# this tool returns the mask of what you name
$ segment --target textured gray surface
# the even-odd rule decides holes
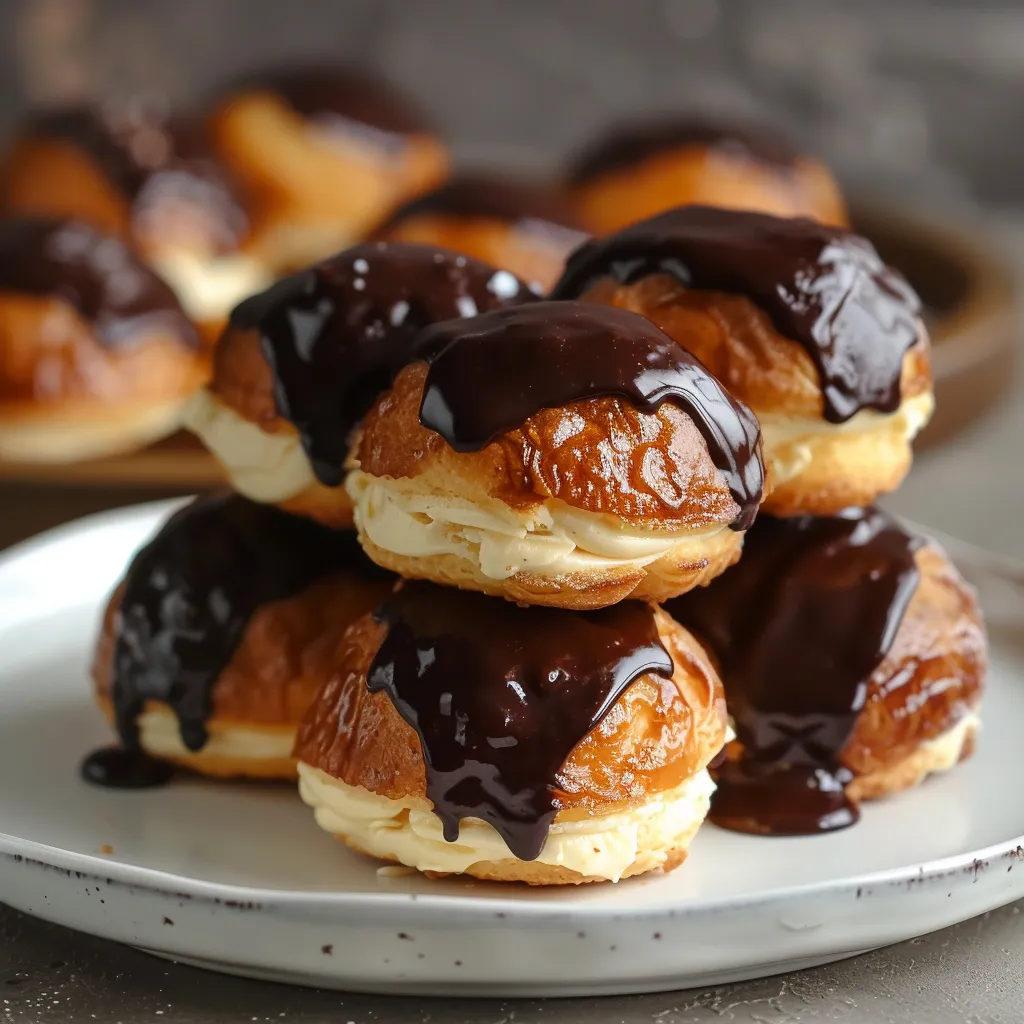
[[[168,963],[101,940],[80,936],[0,908],[0,998],[5,1021],[53,1024],[92,1020],[137,1024],[167,1021],[212,1024],[223,1022],[393,1022],[397,1024],[577,1024],[593,1022],[680,1024],[714,1021],[772,1024],[835,1021],[853,1024],[1010,1024],[1024,1020],[1024,907],[1021,903],[944,931],[854,959],[796,974],[707,990],[593,1000],[506,1001],[387,998],[298,989],[219,976]]]

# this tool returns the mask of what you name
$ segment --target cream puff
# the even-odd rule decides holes
[[[311,67],[255,75],[227,90],[214,107],[210,121],[219,152],[250,190],[255,206],[258,251],[280,271],[292,271],[359,240],[395,206],[441,182],[447,174],[449,159],[446,149],[416,106],[388,85],[350,69]]]
[[[603,607],[629,597],[658,601],[708,581],[739,557],[743,535],[763,498],[764,478],[757,421],[701,364],[649,321],[630,312],[580,303],[537,302],[429,327],[418,336],[416,356],[367,414],[353,444],[346,486],[353,500],[360,541],[372,560],[402,575],[472,589],[526,603],[578,609]]]
[[[633,600],[590,613],[527,607],[421,582],[406,582],[374,613],[355,622],[336,648],[332,671],[303,722],[295,746],[302,798],[313,808],[318,825],[361,853],[410,866],[431,875],[466,874],[483,879],[544,885],[604,881],[679,866],[707,811],[712,785],[706,766],[723,749],[726,727],[720,683],[699,645],[660,610]]]
[[[975,594],[936,545],[913,535],[877,508],[847,510],[834,517],[759,518],[747,537],[743,558],[701,593],[684,595],[665,609],[704,643],[720,671],[736,736],[716,774],[717,788],[710,819],[728,829],[771,835],[811,834],[845,827],[857,821],[859,802],[913,787],[930,773],[948,771],[973,751],[986,672],[987,641]]]
[[[532,291],[513,275],[466,256],[433,247],[382,242],[362,244],[286,279],[238,306],[215,351],[213,379],[191,405],[185,420],[223,465],[235,489],[256,501],[272,502],[336,526],[352,525],[352,505],[341,485],[351,430],[406,360],[414,337],[428,324],[536,299]]]
[[[135,787],[167,781],[175,765],[214,777],[291,778],[296,774],[291,752],[299,723],[331,666],[332,649],[347,626],[380,602],[393,582],[365,559],[350,536],[237,496],[218,495],[197,499],[173,515],[135,557],[107,606],[96,648],[92,671],[98,705],[117,730],[121,746],[100,749],[86,760],[82,771],[87,780],[115,787]]]
[[[102,234],[84,222],[17,217],[0,219],[0,459],[33,462],[72,462],[136,448],[178,430],[185,405],[206,377],[208,366],[195,331],[172,291],[119,238]]]
[[[233,305],[269,284],[272,276],[266,265],[246,251],[251,222],[239,184],[216,157],[201,121],[171,114],[166,102],[158,97],[137,96],[92,107],[77,107],[44,112],[27,121],[16,138],[2,180],[0,204],[9,211],[84,220],[133,244],[147,262],[173,287],[187,312],[211,343],[220,332]]]
[[[587,238],[575,210],[565,194],[555,187],[483,174],[463,174],[397,208],[373,233],[375,238],[437,245],[470,255],[511,272],[545,292],[560,276],[566,256]]]
[[[759,417],[774,488],[764,509],[777,515],[834,513],[851,505],[865,506],[900,484],[911,465],[911,440],[929,420],[933,407],[928,338],[917,295],[898,272],[884,264],[868,241],[844,230],[810,221],[704,207],[679,207],[580,248],[570,258],[552,296],[605,304],[643,314],[698,358]]]
[[[568,184],[585,227],[597,235],[617,231],[635,222],[680,205],[697,204],[763,212],[783,217],[804,216],[826,223],[844,226],[849,222],[840,189],[824,163],[798,150],[778,133],[735,122],[672,116],[632,123],[612,130],[582,151],[567,171]]]

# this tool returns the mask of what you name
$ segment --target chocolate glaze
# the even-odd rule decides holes
[[[651,606],[630,600],[598,611],[579,612],[513,605],[502,600],[420,582],[405,582],[374,615],[389,630],[368,672],[368,690],[387,694],[405,721],[419,733],[426,767],[427,794],[442,822],[446,841],[457,842],[460,820],[471,816],[489,822],[502,836],[515,857],[530,861],[539,855],[558,808],[556,796],[560,772],[574,747],[598,725],[630,684],[647,672],[671,678],[673,662],[660,641]]]
[[[174,764],[150,757],[141,750],[131,750],[118,746],[108,746],[96,750],[86,757],[81,766],[80,775],[86,781],[106,788],[129,789],[143,789],[162,785],[170,781],[174,773]]]
[[[886,266],[868,241],[845,230],[801,218],[783,219],[762,214],[689,205],[667,211],[604,239],[587,242],[569,257],[564,275],[552,290],[552,298],[577,298],[600,278],[610,276],[624,285],[658,272],[672,275],[689,288],[745,295],[765,312],[780,334],[798,343],[808,352],[817,367],[824,395],[824,414],[827,421],[840,424],[865,407],[893,413],[900,405],[900,375],[904,353],[920,338],[920,301],[901,274]]]
[[[708,118],[672,116],[634,122],[616,127],[581,152],[571,164],[566,177],[571,185],[583,185],[609,173],[626,169],[667,151],[692,146],[704,146],[723,151],[731,155],[771,165],[784,172],[791,171],[800,157],[799,151],[781,134],[758,126]]]
[[[913,554],[919,542],[880,509],[850,509],[834,517],[776,518],[762,515],[745,539],[743,559],[706,587],[667,602],[665,609],[706,644],[718,663],[742,753],[716,769],[718,789],[712,801],[711,820],[733,830],[772,835],[810,834],[844,827],[857,821],[858,812],[842,791],[851,776],[840,757],[866,699],[870,678],[892,645],[919,578]]]
[[[654,412],[665,400],[675,403],[689,415],[701,433],[740,510],[731,527],[746,530],[756,515],[764,484],[759,425],[748,408],[730,396],[700,362],[645,318],[621,309],[571,302],[538,302],[526,306],[492,312],[467,321],[441,323],[424,331],[417,340],[422,349],[436,354],[429,369],[420,412],[420,423],[441,435],[456,452],[477,451],[544,408],[555,408],[591,398],[614,395],[647,412]]]
[[[201,750],[207,739],[206,723],[213,711],[212,689],[223,669],[228,665],[253,613],[262,605],[293,596],[331,573],[343,569],[379,573],[362,554],[353,536],[235,495],[217,495],[196,500],[171,516],[153,540],[137,553],[127,572],[118,615],[111,684],[116,726],[123,748],[132,754],[139,751],[137,719],[148,699],[167,704],[177,716],[182,743],[191,751]],[[114,755],[96,754],[87,761],[90,780],[123,787],[138,769],[134,759],[115,760]]]
[[[392,135],[412,135],[431,131],[429,123],[417,107],[388,84],[368,75],[349,68],[329,67],[298,67],[264,71],[248,77],[235,85],[232,91],[237,95],[245,91],[268,91],[274,93],[297,113],[308,118],[330,124],[337,121],[352,122]]]
[[[235,250],[250,226],[240,194],[240,186],[217,159],[201,122],[171,115],[166,103],[159,98],[141,96],[96,107],[72,107],[43,112],[28,122],[25,135],[45,137],[80,148],[100,169],[105,178],[124,195],[137,218],[162,203],[185,203],[202,209],[209,236],[220,252]]]
[[[533,221],[570,229],[583,236],[583,228],[573,207],[566,196],[555,188],[483,174],[462,174],[452,178],[436,189],[406,202],[393,211],[377,230],[378,235],[411,218],[423,215],[448,215],[461,218],[489,218],[508,222]]]
[[[276,403],[279,414],[295,424],[318,480],[335,487],[342,481],[350,431],[409,358],[413,340],[425,325],[533,300],[537,297],[515,276],[474,259],[434,247],[396,243],[371,243],[358,246],[283,280],[237,307],[231,317],[232,327],[259,331],[264,354],[274,373]]]
[[[119,239],[101,234],[85,222],[26,217],[0,218],[0,292],[18,292],[59,298],[71,305],[94,330],[98,341],[111,348],[122,347],[153,332],[165,333],[189,347],[199,347],[198,337],[171,289],[158,277]]]

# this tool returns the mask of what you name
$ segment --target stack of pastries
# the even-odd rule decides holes
[[[405,241],[368,241],[292,274],[237,306],[213,354],[213,377],[190,403],[185,420],[221,462],[235,492],[197,499],[173,515],[132,563],[108,605],[93,665],[97,700],[121,739],[84,762],[86,778],[117,787],[165,783],[177,765],[214,777],[294,778],[318,825],[357,851],[427,873],[546,885],[614,880],[680,865],[705,818],[723,828],[765,835],[811,835],[855,824],[861,802],[901,790],[968,757],[974,745],[986,667],[986,640],[975,596],[943,553],[873,505],[908,472],[913,437],[932,412],[928,341],[915,294],[862,237],[812,220],[683,205],[577,247],[547,297],[508,271],[455,251]]]

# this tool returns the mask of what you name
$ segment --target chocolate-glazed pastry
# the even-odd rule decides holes
[[[171,432],[179,425],[183,406],[204,378],[206,367],[194,329],[171,290],[119,238],[102,234],[84,222],[25,217],[0,219],[0,459],[62,462],[125,451]]]
[[[668,603],[666,610],[704,642],[721,672],[737,737],[715,774],[718,787],[712,805],[711,819],[725,828],[770,835],[812,834],[844,827],[858,820],[857,800],[912,785],[929,772],[946,769],[971,750],[985,666],[985,641],[974,596],[938,550],[908,532],[880,509],[850,509],[835,517],[760,518],[748,536],[742,560],[699,594],[688,594]]]
[[[534,300],[535,294],[515,276],[465,256],[437,248],[396,243],[366,243],[283,280],[237,307],[216,352],[214,376],[207,392],[190,413],[190,424],[224,463],[238,489],[258,500],[273,500],[342,526],[351,521],[351,506],[341,484],[352,429],[410,356],[413,341],[421,329],[436,321],[462,317]],[[261,454],[261,462],[250,469],[242,460],[254,449]]]
[[[565,193],[553,186],[482,173],[469,173],[455,176],[439,187],[396,208],[374,232],[374,237],[399,241],[434,244],[471,255],[512,272],[545,290],[559,277],[566,255],[586,238],[578,214]]]
[[[106,772],[109,786],[139,784],[130,773],[149,754],[212,774],[291,775],[290,745],[297,722],[316,689],[305,677],[310,665],[317,665],[317,649],[378,600],[391,582],[362,555],[353,537],[231,494],[198,499],[174,514],[134,558],[109,605],[93,666],[98,699],[116,728],[125,755],[119,759],[120,774]],[[86,775],[95,782],[97,760],[110,769],[112,754],[102,753],[87,762]],[[246,737],[258,754],[246,754]],[[173,723],[169,743],[164,726]]]
[[[172,113],[166,101],[157,96],[135,96],[94,105],[43,110],[26,121],[17,136],[4,179],[2,203],[8,210],[82,219],[131,243],[172,285],[192,317],[210,334],[221,326],[228,310],[242,295],[265,285],[267,269],[243,253],[250,230],[250,218],[240,184],[216,156],[202,122],[190,116]]]
[[[761,419],[767,461],[772,465],[775,490],[765,509],[781,514],[832,513],[848,505],[863,505],[898,485],[910,465],[910,441],[930,415],[932,403],[927,339],[916,294],[897,271],[885,265],[867,240],[842,229],[806,220],[691,206],[677,208],[580,247],[571,257],[552,294],[558,298],[581,298],[642,313],[700,358]]]
[[[765,491],[757,422],[699,362],[644,318],[617,310],[569,302],[539,302],[428,327],[416,338],[416,360],[402,370],[366,417],[353,445],[346,486],[355,503],[361,542],[373,560],[406,576],[475,589],[523,602],[573,608],[603,607],[629,596],[661,601],[713,577],[739,556],[742,530],[751,522]]]
[[[651,606],[629,601],[596,612],[578,613],[523,607],[431,584],[406,582],[372,615],[355,624],[338,647],[338,669],[309,712],[296,744],[303,797],[316,809],[318,822],[356,848],[429,871],[465,871],[486,878],[517,879],[543,884],[615,878],[677,863],[704,813],[708,782],[704,768],[725,737],[717,682],[692,639]],[[379,829],[377,823],[404,814],[409,820]],[[647,821],[638,831],[634,814]]]
[[[280,271],[292,271],[360,239],[395,206],[439,183],[447,172],[448,154],[417,107],[387,84],[349,68],[313,67],[270,70],[252,75],[226,89],[214,105],[211,122],[219,151],[248,187],[254,198],[257,223],[256,247]]]
[[[847,217],[842,196],[827,168],[819,160],[800,151],[778,131],[739,121],[686,115],[668,115],[616,126],[582,150],[567,168],[567,180],[585,225],[597,234],[609,233],[678,205],[695,204],[763,212],[779,216],[806,216],[825,223],[846,225]]]

